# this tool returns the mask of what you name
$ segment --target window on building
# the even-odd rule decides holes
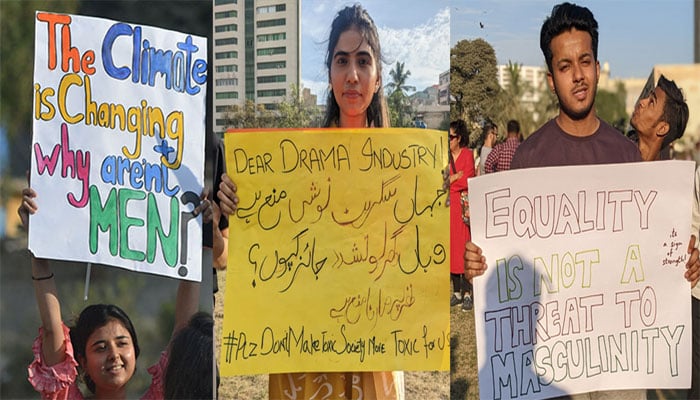
[[[286,38],[286,34],[287,33],[284,32],[280,33],[268,34],[258,35],[257,37],[257,41],[260,42],[276,41],[281,40],[285,40]]]
[[[229,11],[215,12],[215,19],[229,18],[236,17],[237,17],[237,12],[236,10],[233,10]]]
[[[215,84],[217,86],[237,86],[238,84],[238,79],[236,78],[219,78],[221,79],[216,79]]]
[[[233,64],[235,65],[222,65],[216,66],[216,72],[219,73],[234,72],[238,72],[238,65]]]
[[[233,4],[237,4],[237,0],[215,0],[214,4],[217,5]]]
[[[281,97],[286,95],[286,89],[271,89],[267,90],[258,90],[257,92],[257,96],[260,97]]]
[[[273,62],[265,62],[257,63],[257,69],[259,70],[272,69],[279,69],[286,68],[286,61],[275,61]]]
[[[215,54],[215,58],[218,59],[223,59],[238,58],[238,52],[236,51],[228,51],[226,52],[218,52]]]
[[[256,23],[257,28],[261,28],[277,26],[282,26],[286,24],[286,20],[285,18],[281,18],[279,19],[265,20],[257,21],[257,25]]]
[[[286,54],[286,47],[276,47],[274,48],[270,48],[258,49],[257,52],[257,56],[277,55],[278,54]]]
[[[257,77],[257,83],[260,84],[267,83],[271,83],[286,82],[286,75],[274,75],[272,76],[261,76]]]
[[[257,14],[261,14],[286,11],[286,5],[284,4],[279,4],[277,5],[265,6],[256,8],[256,12]]]
[[[237,24],[227,24],[225,25],[219,25],[215,27],[215,32],[219,33],[222,32],[233,32],[237,31]]]
[[[238,99],[238,92],[218,92],[220,93],[216,93],[216,99]]]
[[[226,112],[230,111],[230,106],[225,105],[223,106],[217,106],[215,107],[215,111],[218,113]]]
[[[230,45],[234,45],[238,44],[238,39],[236,38],[223,38],[219,39],[215,39],[215,45],[218,46]]]

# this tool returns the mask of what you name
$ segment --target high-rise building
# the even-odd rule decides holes
[[[289,95],[291,85],[300,86],[301,78],[300,51],[300,22],[301,0],[214,0],[213,15],[213,66],[214,94],[213,98],[214,132],[221,133],[226,129],[225,116],[232,105],[244,105],[248,99],[271,110],[276,109],[278,103]]]

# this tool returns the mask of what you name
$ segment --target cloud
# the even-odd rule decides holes
[[[383,67],[384,82],[390,81],[389,72],[395,65],[397,61],[404,63],[406,68],[411,72],[407,84],[415,87],[419,91],[438,83],[439,74],[449,69],[450,12],[448,7],[441,8],[427,21],[414,14],[410,20],[420,20],[425,22],[407,27],[396,28],[396,26],[411,24],[405,20],[381,18],[386,12],[393,12],[392,10],[381,8],[385,4],[380,2],[374,5],[375,9],[370,11],[377,23],[385,63]],[[318,96],[318,102],[325,102],[327,83],[327,72],[324,62],[328,37],[330,29],[330,23],[338,10],[349,4],[347,0],[321,1],[310,0],[302,3],[302,84]],[[390,25],[380,22],[386,20]]]
[[[449,69],[449,49],[450,15],[449,8],[445,7],[437,12],[430,20],[423,24],[410,28],[396,29],[382,26],[378,27],[385,62],[384,73],[385,82],[389,80],[389,72],[395,65],[397,61],[404,63],[404,67],[412,73],[409,77],[408,84],[416,87],[418,91],[438,83],[439,74]]]

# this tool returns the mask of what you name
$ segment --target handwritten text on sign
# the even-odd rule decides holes
[[[240,199],[239,208],[230,219],[232,235],[230,242],[221,363],[223,375],[252,373],[416,369],[435,370],[449,368],[449,320],[448,309],[449,223],[440,171],[447,162],[445,133],[420,129],[387,129],[351,130],[329,129],[325,130],[232,132],[226,134],[227,170],[236,183]]]
[[[480,392],[482,399],[545,398],[561,394],[611,389],[688,387],[690,382],[690,287],[684,276],[690,227],[693,163],[671,161],[646,163],[527,169],[489,175],[469,181],[473,240],[482,247],[488,263],[486,275],[474,279]]]
[[[35,256],[104,263],[129,269],[199,281],[201,276],[201,219],[195,219],[191,212],[198,203],[203,181],[204,116],[206,72],[206,40],[177,32],[89,17],[37,12],[34,83],[34,114],[31,183],[38,193],[39,212],[32,217],[29,246]]]

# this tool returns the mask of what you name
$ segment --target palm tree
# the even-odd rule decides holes
[[[395,125],[400,127],[404,126],[404,120],[403,120],[406,102],[407,92],[416,90],[415,86],[406,85],[406,82],[411,73],[409,70],[405,69],[405,64],[401,62],[397,61],[395,66],[389,73],[392,81],[386,84],[386,87],[388,91],[388,97],[393,109],[396,112],[398,121]]]

